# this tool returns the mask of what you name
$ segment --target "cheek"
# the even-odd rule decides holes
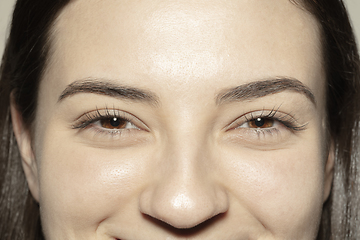
[[[136,198],[139,194],[144,183],[146,183],[145,163],[144,162],[146,158],[140,152],[130,148],[123,150],[113,149],[107,150],[99,148],[92,148],[62,137],[61,133],[58,133],[56,139],[49,136],[44,138],[43,151],[41,155],[40,192],[40,203],[42,211],[42,216],[45,220],[46,225],[45,228],[51,228],[54,233],[55,229],[72,230],[95,230],[102,220],[118,214],[128,209],[137,209],[137,202]],[[69,141],[63,141],[64,138]]]
[[[311,143],[296,144],[296,147],[291,148],[267,151],[258,151],[247,149],[242,149],[238,151],[229,151],[223,160],[230,163],[222,165],[227,167],[222,170],[227,173],[225,181],[230,190],[234,195],[238,202],[242,203],[242,207],[246,206],[246,210],[256,217],[266,228],[282,234],[287,235],[292,232],[294,234],[301,234],[301,231],[307,231],[311,228],[315,233],[318,225],[318,219],[321,213],[323,192],[323,162],[321,148],[321,144],[314,144],[315,140]]]

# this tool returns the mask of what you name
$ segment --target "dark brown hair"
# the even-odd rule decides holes
[[[0,238],[6,240],[20,240],[24,239],[35,240],[43,239],[39,211],[39,207],[29,192],[21,164],[19,151],[13,133],[9,108],[10,94],[13,90],[15,100],[18,108],[22,115],[23,120],[26,126],[30,129],[36,111],[37,93],[38,87],[45,67],[49,49],[49,37],[52,26],[56,18],[64,6],[68,4],[69,0],[18,0],[15,6],[11,26],[10,33],[2,60],[0,78],[0,133],[2,137],[0,141],[0,187],[1,191],[0,202]]]
[[[11,91],[13,93],[17,106],[22,115],[24,123],[30,130],[36,112],[38,87],[49,57],[50,33],[55,20],[63,8],[68,4],[71,0],[18,0],[14,10],[10,33],[2,60],[0,76],[0,152],[0,239],[18,240],[22,239],[35,240],[43,239],[39,211],[39,207],[29,192],[22,168],[19,152],[13,133],[9,108]],[[327,109],[329,136],[333,139],[335,148],[335,162],[334,177],[331,195],[324,205],[318,239],[360,239],[360,164],[359,128],[360,108],[360,81],[359,58],[355,40],[345,7],[342,0],[289,0],[310,13],[317,19],[321,28],[323,52],[327,81]]]
[[[360,167],[359,163],[360,157],[359,153],[360,151],[360,131],[359,127],[360,115],[360,66],[358,50],[350,22],[343,2],[339,0],[312,0],[310,1],[302,1],[306,9],[315,16],[320,23],[322,34],[323,57],[326,71],[327,89],[327,109],[328,127],[329,135],[334,142],[335,152],[334,178],[330,197],[324,205],[318,239],[360,239],[360,224],[359,220],[360,208]]]

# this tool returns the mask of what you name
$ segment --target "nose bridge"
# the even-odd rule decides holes
[[[205,132],[201,133],[192,131],[200,131],[200,129],[192,128],[185,129],[177,128],[169,134],[168,139],[159,156],[162,167],[158,169],[156,182],[147,188],[143,193],[140,200],[140,208],[142,212],[177,228],[189,228],[197,225],[227,210],[228,201],[225,191],[217,184],[213,174],[215,174],[211,166],[212,159],[209,149],[211,147]]]
[[[184,184],[187,181],[192,178],[199,177],[199,181],[202,178],[198,175],[204,174],[202,177],[206,177],[206,171],[211,155],[209,151],[211,147],[210,134],[207,126],[204,126],[206,121],[199,117],[198,109],[194,109],[190,110],[179,111],[167,126],[166,137],[166,143],[163,144],[162,153],[160,157],[163,164],[168,166],[172,171],[171,175],[179,175],[178,177],[182,179]]]

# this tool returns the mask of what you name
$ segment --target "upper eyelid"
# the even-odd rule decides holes
[[[261,110],[249,111],[243,114],[232,121],[233,122],[234,122],[243,118],[244,118],[248,121],[249,121],[255,118],[271,118],[281,114],[284,117],[288,116],[289,117],[295,120],[296,120],[295,116],[294,116],[291,114],[283,112],[277,109],[278,110],[274,110],[274,108],[270,110],[262,109],[264,110]]]
[[[286,113],[281,111],[277,109],[278,110],[271,109],[273,110],[265,110],[248,112],[248,113],[242,115],[242,116],[247,117],[247,115],[251,114],[251,118],[249,120],[256,118],[281,118],[288,117],[292,119],[297,122],[298,121],[295,116],[290,113]],[[258,113],[260,112],[261,112],[259,116]],[[268,111],[268,113],[264,113],[267,111]],[[238,119],[241,118],[240,116]],[[277,116],[280,115],[282,116]]]
[[[141,119],[140,119],[134,115],[126,111],[114,108],[109,108],[105,107],[100,109],[96,108],[96,110],[87,111],[78,117],[73,121],[74,123],[72,124],[73,128],[78,128],[75,126],[79,125],[79,122],[83,122],[86,123],[86,120],[82,121],[83,118],[87,117],[89,124],[90,124],[99,120],[108,118],[113,117],[121,118],[126,120],[133,124],[141,129],[147,130],[148,132],[149,128]],[[103,113],[101,112],[106,111]],[[90,117],[88,116],[93,115]]]
[[[304,124],[299,123],[297,118],[292,114],[290,113],[286,113],[279,110],[280,107],[276,108],[270,109],[269,110],[265,109],[246,112],[232,121],[225,128],[226,131],[233,129],[240,126],[244,123],[260,117],[263,118],[271,118],[280,122],[281,124],[281,121],[287,121],[285,120],[281,120],[288,118],[287,122],[288,121],[290,121],[296,125],[295,128],[303,129],[307,124],[308,123]]]
[[[104,115],[99,113],[101,112],[99,111],[106,111],[106,113],[109,113],[109,111],[117,111],[118,113],[121,112],[126,113],[131,115],[133,114],[128,113],[125,111],[120,110],[113,108],[115,109],[110,109],[106,107],[104,108],[96,108],[96,110],[91,110],[84,113],[79,116],[75,119],[73,120],[76,121],[82,118],[83,118],[83,117],[95,112],[96,113],[100,114],[98,115]],[[117,116],[120,117],[122,116]]]

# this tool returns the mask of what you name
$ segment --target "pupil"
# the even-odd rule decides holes
[[[110,125],[113,127],[118,127],[120,124],[120,119],[116,118],[112,118],[110,121]]]
[[[261,118],[257,118],[257,120],[256,118],[254,122],[257,127],[262,127],[265,123],[265,119]]]

